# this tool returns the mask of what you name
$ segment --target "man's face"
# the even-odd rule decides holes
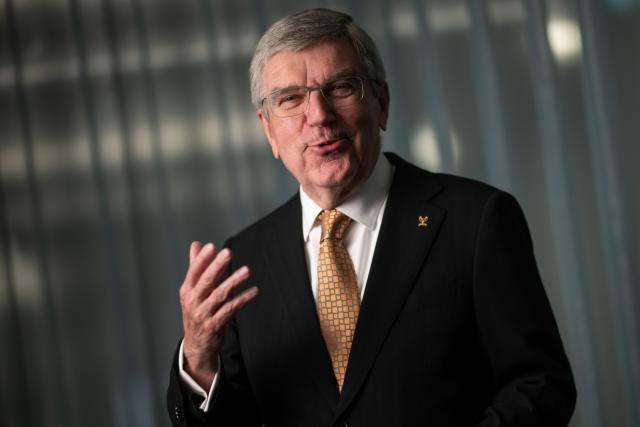
[[[285,166],[295,177],[306,192],[312,197],[328,193],[337,194],[340,201],[352,193],[367,178],[374,166],[380,150],[380,138],[379,129],[386,126],[389,98],[386,83],[378,84],[365,79],[366,73],[361,65],[351,44],[345,40],[322,43],[298,52],[282,51],[269,58],[264,67],[263,78],[264,93],[269,94],[276,90],[294,86],[317,86],[337,77],[350,76],[363,76],[364,86],[364,98],[359,103],[334,110],[325,100],[319,91],[312,91],[306,112],[298,116],[282,118],[261,110],[258,115],[275,157],[281,158]]]

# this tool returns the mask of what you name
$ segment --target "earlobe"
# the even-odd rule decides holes
[[[279,159],[279,154],[277,146],[275,142],[270,139],[269,138],[269,143],[271,147],[272,151],[272,153],[275,159]]]

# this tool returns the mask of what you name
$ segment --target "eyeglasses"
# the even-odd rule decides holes
[[[295,116],[305,113],[308,107],[310,99],[310,93],[313,91],[319,91],[328,104],[334,109],[338,109],[348,107],[358,103],[363,99],[364,94],[363,79],[357,76],[351,77],[342,77],[325,82],[324,84],[312,87],[300,86],[289,87],[279,90],[273,92],[262,100],[262,104],[267,103],[270,112],[275,116],[283,118]]]

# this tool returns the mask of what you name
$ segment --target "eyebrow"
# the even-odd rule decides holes
[[[362,74],[356,70],[352,68],[346,68],[333,74],[327,79],[319,85],[321,86],[330,81],[344,77],[360,76],[358,75]],[[309,86],[301,85],[290,85],[283,87],[277,87],[267,93],[266,97],[267,97],[273,94],[287,90],[301,88],[306,88]]]

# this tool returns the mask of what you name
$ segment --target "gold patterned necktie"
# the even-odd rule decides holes
[[[330,355],[339,390],[341,391],[348,362],[352,341],[360,307],[360,300],[354,266],[342,240],[344,233],[353,220],[338,210],[334,209],[329,211],[324,211],[319,215],[322,225],[322,233],[318,258],[318,312],[323,336]]]

